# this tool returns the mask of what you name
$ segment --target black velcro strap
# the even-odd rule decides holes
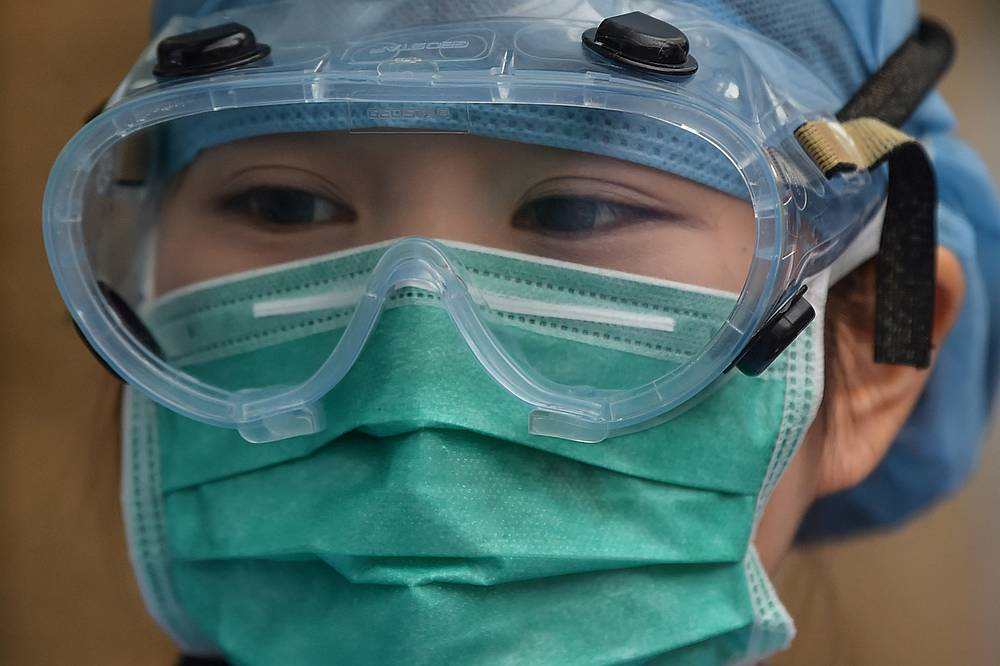
[[[933,167],[923,147],[917,141],[907,141],[897,145],[867,167],[874,168],[882,161],[888,161],[889,177],[887,205],[877,260],[874,358],[876,362],[928,367],[931,355],[936,273],[936,218],[937,196]],[[935,86],[953,61],[954,43],[948,31],[938,23],[922,18],[918,28],[859,89],[836,116],[843,124],[872,117],[896,128],[905,123]]]
[[[886,209],[876,266],[876,294],[874,359],[880,363],[903,364],[925,369],[930,363],[934,311],[936,268],[936,185],[933,169],[928,156],[919,142],[908,142],[899,146],[886,156],[890,173]]]
[[[841,122],[862,117],[874,117],[899,128],[908,119],[927,95],[933,89],[954,59],[954,43],[948,31],[941,24],[922,17],[918,28],[885,62],[848,101],[836,116]]]
[[[877,362],[927,367],[930,361],[934,309],[936,264],[936,186],[933,169],[927,154],[919,142],[880,120],[866,117],[840,123],[818,120],[807,123],[796,129],[796,139],[829,179],[843,172],[874,169],[883,163],[888,163],[889,177],[886,207],[877,259],[874,356]]]

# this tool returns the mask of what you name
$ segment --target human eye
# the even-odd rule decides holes
[[[588,196],[566,195],[550,195],[525,203],[515,212],[512,222],[515,227],[532,230],[543,234],[572,236],[612,230],[641,222],[663,220],[669,217],[667,213],[648,207]]]
[[[276,185],[261,185],[251,187],[225,197],[222,203],[222,211],[240,216],[256,224],[275,230],[289,230],[314,224],[347,223],[356,221],[358,215],[349,206],[328,197],[295,187]]]

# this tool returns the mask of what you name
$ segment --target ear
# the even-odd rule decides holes
[[[832,333],[833,355],[827,366],[827,391],[815,430],[821,448],[817,484],[817,496],[827,495],[857,484],[870,474],[886,454],[921,394],[929,375],[930,368],[922,370],[906,366],[878,364],[873,361],[873,307],[868,309],[867,322],[850,319],[831,320],[827,332]],[[954,324],[960,311],[965,291],[964,272],[958,259],[947,249],[939,247],[937,251],[936,287],[932,339],[936,350]],[[874,293],[874,270],[869,270],[864,286],[868,294]],[[932,356],[931,367],[936,360],[936,352]]]

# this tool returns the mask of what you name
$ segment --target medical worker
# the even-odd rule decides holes
[[[789,645],[795,630],[770,581],[792,543],[896,524],[957,487],[970,472],[996,387],[997,203],[986,173],[969,149],[949,135],[954,122],[934,89],[951,58],[951,39],[907,2],[694,0],[307,0],[279,2],[165,0],[156,6],[154,39],[100,114],[70,140],[52,171],[44,204],[46,244],[55,278],[85,341],[124,384],[121,408],[122,500],[132,566],[149,612],[187,658],[234,664],[755,664]]]

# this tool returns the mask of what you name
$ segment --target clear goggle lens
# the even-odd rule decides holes
[[[389,322],[455,353],[498,354],[527,381],[569,394],[632,390],[684,369],[704,353],[730,316],[751,268],[757,232],[749,197],[717,190],[693,178],[616,157],[602,138],[591,152],[468,133],[392,127],[257,135],[202,147],[187,135],[197,117],[135,133],[103,154],[88,183],[82,228],[87,257],[108,306],[138,342],[179,374],[224,392],[261,394],[304,384],[329,363],[356,313],[380,312],[363,337]],[[711,144],[689,135],[703,164],[737,171]],[[668,139],[649,145],[650,155],[669,150],[670,134],[683,131],[663,123]],[[189,158],[177,147],[187,141],[198,147]],[[683,166],[689,158],[679,154],[661,157]],[[469,349],[473,346],[487,340],[493,351]]]

